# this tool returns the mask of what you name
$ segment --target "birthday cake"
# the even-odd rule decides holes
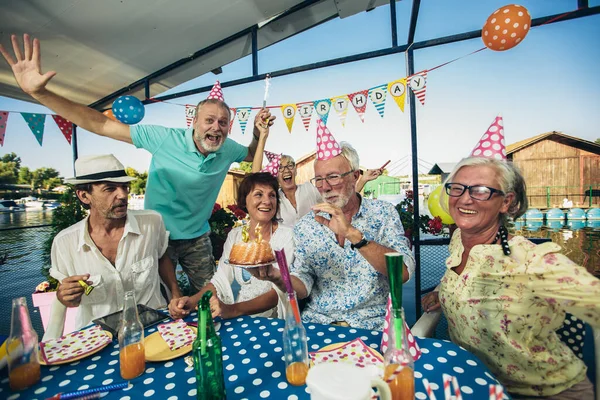
[[[262,241],[256,242],[257,241],[235,243],[232,247],[229,260],[230,263],[240,265],[250,265],[265,264],[270,262],[274,262],[275,258],[274,259],[273,251],[269,243],[263,240]]]

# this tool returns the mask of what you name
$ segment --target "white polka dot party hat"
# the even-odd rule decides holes
[[[221,86],[219,81],[217,80],[213,87],[212,87],[211,91],[208,96],[207,99],[216,99],[224,102],[224,98]]]
[[[317,160],[325,161],[337,156],[341,153],[341,149],[339,145],[329,130],[325,125],[321,119],[317,119]]]
[[[277,177],[282,156],[281,154],[276,154],[265,150],[264,152],[267,157],[269,161],[269,163],[260,171],[263,172],[267,172],[271,174],[276,177]]]
[[[500,160],[507,160],[504,134],[503,119],[501,115],[499,114],[479,141],[469,156],[475,157],[492,158]]]

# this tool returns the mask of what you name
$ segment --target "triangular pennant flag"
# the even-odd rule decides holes
[[[329,98],[325,98],[327,99],[318,100],[314,102],[315,111],[319,117],[323,122],[326,126],[328,117],[331,107],[331,101]]]
[[[237,108],[237,113],[238,119],[242,133],[243,135],[245,132],[246,127],[251,111],[253,110],[250,108]]]
[[[406,77],[398,80],[388,83],[388,91],[394,100],[401,110],[403,112],[404,112],[406,92]]]
[[[186,104],[185,107],[186,121],[186,125],[188,129],[191,125],[194,119],[196,112],[196,106],[195,106],[191,104]]]
[[[41,146],[42,146],[44,129],[45,124],[45,120],[46,114],[22,113],[21,114],[30,128],[32,132]]]
[[[499,114],[481,138],[469,156],[475,157],[492,158],[499,160],[507,160],[504,134],[503,117]]]
[[[5,132],[6,130],[8,117],[9,113],[5,111],[0,111],[0,146],[3,146],[4,142]]]
[[[231,108],[230,111],[230,115],[229,132],[231,132],[232,127],[234,120],[236,116],[237,110],[236,108]]]
[[[52,115],[52,117],[61,131],[68,142],[71,145],[73,128],[73,123],[58,115]]]
[[[381,117],[383,118],[384,116],[385,107],[387,91],[387,84],[382,85],[378,86],[369,89],[369,96],[373,104]]]
[[[424,70],[409,77],[409,86],[421,103],[425,105],[426,84],[427,74],[427,70]]]
[[[288,130],[291,134],[293,122],[296,114],[297,108],[298,107],[294,104],[284,104],[282,105],[281,106],[281,110]]]
[[[348,103],[349,101],[348,96],[344,95],[343,96],[339,96],[331,98],[333,108],[334,108],[338,116],[343,127],[345,127],[345,123],[347,115],[348,107]]]
[[[308,102],[306,103],[298,103],[297,106],[300,116],[307,132],[308,132],[313,111],[313,104],[312,102]]]
[[[364,121],[364,115],[366,108],[367,102],[368,90],[364,90],[362,91],[356,92],[348,95],[349,98],[360,118],[363,123]]]

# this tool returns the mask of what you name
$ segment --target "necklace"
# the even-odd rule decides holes
[[[504,255],[510,255],[511,253],[508,243],[508,232],[505,226],[501,225],[500,226],[497,233],[495,237],[494,243],[500,241]]]

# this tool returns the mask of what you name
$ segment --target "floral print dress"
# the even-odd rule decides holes
[[[558,252],[561,248],[554,243],[534,244],[521,236],[515,236],[509,242],[511,255],[505,256],[500,245],[477,245],[472,248],[464,269],[459,276],[452,268],[459,266],[464,249],[459,228],[454,234],[449,247],[450,255],[446,262],[447,270],[442,279],[439,291],[440,303],[447,318],[451,340],[478,356],[493,372],[510,393],[533,396],[549,396],[562,392],[585,379],[586,366],[558,337],[555,331],[564,323],[566,311],[596,327],[600,327],[600,280]]]

